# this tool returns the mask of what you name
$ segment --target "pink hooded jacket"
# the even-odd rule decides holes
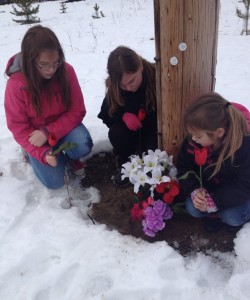
[[[70,86],[72,104],[68,110],[66,110],[61,100],[59,85],[56,83],[53,84],[53,96],[49,103],[43,93],[40,98],[42,114],[38,117],[36,112],[32,106],[31,99],[28,89],[26,79],[18,66],[20,59],[17,54],[9,60],[6,68],[6,72],[9,76],[5,92],[5,99],[4,104],[8,129],[12,132],[14,138],[19,145],[26,150],[27,153],[41,162],[46,163],[44,159],[50,147],[47,143],[40,147],[33,146],[29,141],[29,135],[35,130],[40,129],[47,132],[53,132],[59,140],[70,132],[81,123],[86,113],[83,97],[79,83],[74,70],[72,66],[66,63],[65,66]],[[12,74],[11,68],[14,70]]]

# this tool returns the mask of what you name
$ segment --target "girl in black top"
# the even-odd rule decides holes
[[[109,139],[114,149],[118,164],[118,172],[114,177],[115,184],[122,186],[129,184],[128,178],[122,181],[120,171],[121,165],[127,161],[130,155],[138,153],[139,154],[149,149],[154,150],[157,148],[157,123],[156,100],[155,66],[151,63],[141,57],[135,51],[123,46],[119,46],[110,53],[107,66],[108,76],[106,80],[106,95],[103,101],[98,118],[102,119],[109,129]]]
[[[246,119],[241,112],[237,109],[229,102],[216,93],[211,93],[202,96],[192,103],[188,109],[184,118],[184,124],[189,136],[184,140],[179,155],[177,165],[179,180],[182,191],[186,198],[186,209],[192,216],[201,218],[205,216],[205,228],[209,231],[216,231],[225,223],[231,231],[235,231],[250,219],[250,132]],[[197,161],[196,153],[203,155],[205,150],[207,154],[205,159],[199,166],[199,156]],[[188,171],[193,171],[186,177]]]

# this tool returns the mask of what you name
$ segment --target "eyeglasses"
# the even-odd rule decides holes
[[[62,61],[59,61],[59,62],[52,64],[44,63],[40,64],[36,63],[36,66],[41,70],[47,71],[51,69],[49,68],[57,69],[62,63]]]

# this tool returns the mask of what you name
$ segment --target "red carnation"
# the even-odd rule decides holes
[[[154,200],[151,196],[147,198],[147,202],[150,206],[151,205],[154,203]]]
[[[158,193],[163,194],[163,199],[167,204],[171,204],[176,195],[178,195],[180,190],[180,187],[178,182],[176,181],[171,181],[169,182],[163,182],[157,185],[155,189]]]
[[[161,182],[159,185],[158,183],[155,189],[156,191],[157,192],[161,194],[164,193],[166,188],[167,182]]]
[[[143,209],[147,208],[149,205],[147,201],[143,201],[142,204]]]
[[[167,186],[168,188],[168,189],[164,194],[163,199],[167,204],[171,204],[174,199],[176,195],[178,195],[180,191],[180,187],[178,182],[174,181],[170,181],[172,182],[169,182]]]
[[[133,206],[133,208],[131,210],[131,217],[132,221],[137,221],[135,220],[141,221],[143,218],[143,211],[140,206],[139,203],[135,203]]]

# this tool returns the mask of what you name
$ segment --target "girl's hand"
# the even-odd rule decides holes
[[[47,141],[47,138],[44,133],[40,130],[36,130],[32,132],[29,137],[29,142],[34,146],[40,147],[44,145]]]
[[[49,153],[45,156],[45,159],[48,164],[49,165],[53,167],[56,167],[57,165],[57,161],[56,156],[51,155],[51,152]]]
[[[142,123],[141,122],[136,115],[132,113],[127,112],[125,113],[124,114],[122,118],[123,121],[126,125],[128,129],[132,131],[136,131],[142,127]]]
[[[206,190],[201,188],[196,190],[191,194],[191,196],[192,200],[195,207],[196,208],[201,211],[204,212],[208,211],[207,210],[207,209]]]

